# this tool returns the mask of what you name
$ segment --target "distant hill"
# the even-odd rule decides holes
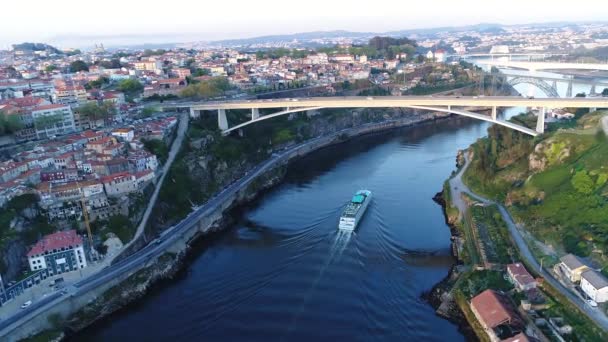
[[[63,52],[53,46],[47,44],[41,43],[36,43],[24,42],[24,43],[12,45],[14,50],[17,51],[29,52],[40,51],[46,51],[50,53],[63,54]]]

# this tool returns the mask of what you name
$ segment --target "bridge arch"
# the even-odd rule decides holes
[[[446,107],[440,107],[418,106],[411,105],[401,107],[406,108],[424,110],[454,114],[468,117],[493,123],[507,127],[532,136],[537,136],[539,132],[510,122],[497,119],[495,115],[495,107],[492,116],[481,114],[459,109],[452,109],[450,106]],[[223,134],[226,135],[233,131],[234,131],[263,120],[267,120],[279,116],[298,112],[302,112],[310,110],[316,110],[326,108],[324,107],[299,107],[297,108],[292,108],[274,113],[265,115],[245,122],[230,128],[222,131]]]
[[[559,98],[559,94],[555,88],[545,81],[541,79],[532,77],[521,76],[517,76],[507,80],[507,83],[512,86],[520,84],[531,84],[537,87],[542,91],[549,97]]]

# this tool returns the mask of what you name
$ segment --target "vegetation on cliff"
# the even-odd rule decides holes
[[[514,215],[538,240],[554,249],[557,254],[572,253],[582,256],[590,256],[604,265],[608,264],[604,256],[608,251],[608,140],[599,126],[603,111],[578,116],[565,130],[563,124],[550,126],[549,132],[534,139],[503,127],[492,126],[487,137],[474,144],[475,157],[465,176],[465,181],[474,191],[506,203]]]

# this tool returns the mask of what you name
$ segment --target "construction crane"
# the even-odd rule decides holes
[[[89,219],[84,192],[79,183],[77,181],[77,185],[79,189],[82,209],[86,229],[87,229],[88,238],[91,250],[93,250],[93,242],[92,233],[90,225]]]

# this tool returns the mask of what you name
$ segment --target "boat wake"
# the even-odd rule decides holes
[[[349,243],[352,237],[353,231],[339,230],[338,231],[331,245],[328,256],[325,261],[304,297],[301,304],[295,312],[294,312],[292,320],[282,340],[291,332],[296,328],[299,316],[304,312],[306,306],[313,294],[324,273],[333,262],[339,260]]]

